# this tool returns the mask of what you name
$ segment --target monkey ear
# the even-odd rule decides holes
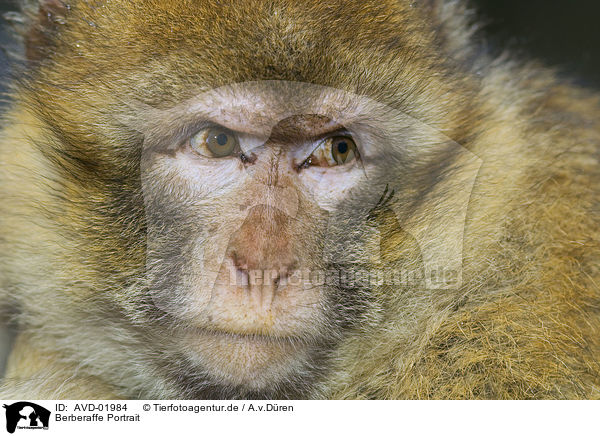
[[[449,56],[460,60],[465,61],[473,56],[474,47],[473,42],[473,36],[477,30],[475,23],[475,19],[474,10],[469,7],[469,3],[465,0],[422,0],[421,4],[428,9],[438,35],[442,44]]]
[[[65,24],[70,7],[66,0],[39,0],[29,5],[24,7],[24,13],[27,18],[27,23],[24,32],[24,41],[25,55],[28,60],[36,61],[45,58],[51,49],[52,42],[60,28],[60,26]]]

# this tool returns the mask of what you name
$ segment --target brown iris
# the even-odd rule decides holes
[[[342,165],[346,163],[350,162],[355,158],[356,154],[356,145],[352,138],[348,136],[337,136],[329,139],[331,150],[331,156],[337,165]]]

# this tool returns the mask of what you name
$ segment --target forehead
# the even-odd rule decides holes
[[[367,61],[368,57],[385,58],[386,53],[400,54],[401,50],[408,50],[416,34],[410,30],[417,16],[403,0],[355,1],[325,0],[218,0],[141,0],[137,1],[113,0],[100,7],[92,7],[90,2],[82,2],[74,12],[82,15],[78,20],[78,29],[71,36],[78,39],[87,34],[86,44],[97,51],[118,52],[130,56],[112,60],[117,63],[135,62],[149,68],[159,61],[164,72],[168,64],[177,65],[169,72],[217,86],[225,84],[218,80],[226,76],[237,82],[266,79],[326,82],[327,78],[349,72],[352,66]],[[202,63],[202,77],[193,69]]]
[[[429,46],[423,18],[403,0],[369,0],[365,1],[311,0],[136,0],[98,1],[75,2],[52,62],[44,70],[53,85],[53,95],[64,94],[63,104],[101,107],[113,102],[121,108],[122,102],[138,101],[158,109],[171,108],[189,100],[203,92],[232,84],[259,81],[283,81],[319,85],[369,97],[389,105],[403,106],[405,99],[398,97],[409,83],[412,96],[417,94],[415,86],[424,87],[426,81],[436,77],[427,73],[433,56],[423,48]],[[289,105],[289,98],[267,98],[270,108]],[[256,93],[251,99],[243,98],[244,106],[261,103]],[[98,88],[90,89],[91,82],[99,84]]]
[[[386,37],[380,31],[385,30],[397,32],[403,29],[396,26],[403,23],[403,19],[409,16],[411,7],[406,0],[216,0],[139,0],[135,2],[124,0],[111,1],[107,6],[119,4],[123,18],[127,16],[131,19],[183,35],[192,36],[203,29],[217,37],[227,37],[227,31],[238,32],[242,29],[246,36],[256,32],[266,38],[271,33],[282,37],[302,31],[305,38],[317,35],[332,36],[336,34],[355,34],[371,29],[370,36]],[[146,13],[146,19],[139,20]]]

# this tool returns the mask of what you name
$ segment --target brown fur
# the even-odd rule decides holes
[[[0,297],[15,309],[21,333],[0,396],[45,398],[176,397],[184,394],[158,382],[149,382],[141,362],[127,360],[127,352],[145,338],[144,325],[137,325],[131,296],[144,259],[143,230],[132,218],[140,214],[138,153],[134,146],[139,134],[117,121],[132,114],[127,102],[135,99],[156,107],[170,107],[192,96],[194,89],[244,81],[273,79],[308,82],[373,96],[446,134],[483,161],[470,199],[463,243],[462,286],[426,297],[409,300],[396,289],[383,289],[376,302],[380,314],[353,331],[336,348],[331,365],[320,380],[298,396],[337,398],[600,398],[599,190],[600,100],[598,94],[559,82],[553,72],[537,64],[516,62],[505,56],[495,59],[477,53],[477,43],[461,16],[464,6],[455,2],[414,3],[407,1],[195,1],[118,1],[74,2],[63,23],[38,28],[29,43],[44,42],[22,82],[16,85],[0,139]],[[380,219],[385,261],[391,263],[405,241],[392,220]],[[78,325],[94,326],[101,334],[74,344],[70,333]],[[437,193],[433,192],[414,210],[414,216],[431,212]],[[422,308],[410,323],[402,317],[411,303]]]

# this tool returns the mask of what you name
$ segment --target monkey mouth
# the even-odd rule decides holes
[[[195,333],[200,336],[226,340],[241,341],[252,343],[252,342],[266,344],[298,344],[306,340],[297,336],[277,334],[273,334],[254,332],[248,332],[230,331],[218,329],[204,328],[195,328]]]

